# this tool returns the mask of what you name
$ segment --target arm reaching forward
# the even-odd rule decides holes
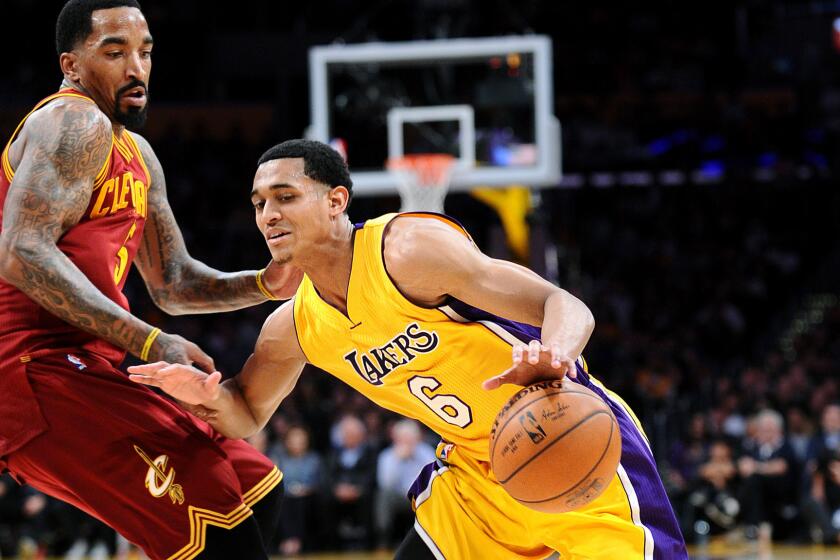
[[[148,142],[139,135],[135,136],[151,176],[149,195],[149,214],[136,264],[156,305],[170,314],[209,313],[233,310],[261,303],[269,299],[288,299],[293,296],[303,276],[300,270],[290,265],[279,265],[271,261],[263,271],[220,272],[189,256],[183,237],[168,201],[165,177],[161,164]]]
[[[254,352],[249,358],[238,375],[221,383],[221,373],[215,371],[208,374],[190,366],[161,362],[129,367],[130,379],[136,382],[157,387],[182,402],[198,408],[195,415],[205,418],[214,428],[227,437],[240,438],[248,437],[263,428],[281,402],[293,389],[305,364],[305,358],[297,342],[293,320],[293,302],[289,301],[273,313],[266,321],[258,338]]]
[[[434,220],[406,216],[395,218],[385,238],[385,262],[389,273],[402,292],[415,303],[426,306],[439,306],[449,296],[499,316],[519,322],[542,327],[542,340],[512,346],[512,367],[487,381],[484,388],[491,389],[505,383],[526,385],[543,379],[577,375],[575,361],[587,343],[594,328],[594,319],[588,307],[570,293],[553,285],[528,269],[515,264],[486,256],[462,233],[450,226]]]

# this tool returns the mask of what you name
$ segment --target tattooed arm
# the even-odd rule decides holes
[[[108,341],[138,356],[152,327],[131,314],[105,296],[57,246],[57,242],[66,231],[78,223],[89,203],[96,175],[104,163],[111,148],[112,128],[108,118],[92,104],[78,99],[60,99],[39,110],[28,119],[15,143],[16,172],[5,199],[0,246],[0,276],[54,315],[74,326]],[[151,349],[150,358],[186,363],[196,362],[206,368],[212,368],[212,360],[193,344],[178,336],[161,333]]]
[[[167,199],[165,176],[161,164],[147,141],[138,135],[133,135],[137,140],[151,177],[148,204],[149,213],[141,246],[136,261],[137,266],[155,303],[162,309],[170,314],[209,313],[234,310],[264,302],[268,299],[258,287],[255,270],[230,273],[218,271],[191,257],[186,248],[184,240]],[[272,294],[286,299],[292,296],[302,276],[289,267],[271,266],[262,279]]]

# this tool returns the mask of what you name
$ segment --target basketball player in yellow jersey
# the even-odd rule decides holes
[[[542,559],[557,551],[563,559],[687,559],[685,546],[646,441],[631,411],[589,375],[580,356],[594,325],[586,305],[523,267],[484,256],[457,222],[441,215],[417,213],[385,216],[354,226],[345,214],[353,186],[344,162],[328,145],[296,139],[271,148],[261,157],[251,196],[258,224],[275,262],[296,264],[306,275],[294,299],[274,312],[264,324],[254,352],[237,376],[220,384],[221,374],[163,362],[129,368],[132,380],[159,387],[182,401],[204,407],[205,416],[217,430],[230,437],[244,437],[259,430],[293,388],[306,361],[330,372],[381,406],[424,423],[443,437],[436,462],[423,469],[411,491],[417,522],[397,552],[397,559]],[[545,514],[530,510],[508,496],[488,467],[489,434],[495,415],[520,385],[567,375],[596,392],[613,410],[622,432],[622,458],[617,474],[600,497],[573,513]]]

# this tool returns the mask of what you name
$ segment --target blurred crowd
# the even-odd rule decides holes
[[[682,432],[668,447],[667,455],[660,455],[660,464],[687,537],[702,542],[710,535],[726,533],[739,528],[747,539],[772,539],[840,545],[840,395],[838,391],[838,359],[840,355],[840,306],[834,296],[821,322],[795,338],[796,359],[789,364],[773,356],[764,364],[746,369],[733,379],[715,382],[716,403],[709,409],[693,408],[681,426]]]

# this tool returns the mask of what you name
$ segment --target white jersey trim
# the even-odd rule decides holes
[[[516,344],[522,343],[522,341],[503,328],[499,325],[491,321],[486,320],[472,321],[462,316],[449,306],[448,305],[437,308],[452,320],[459,323],[477,323],[482,325],[495,334],[500,338],[512,346]]]
[[[623,466],[619,463],[617,471],[620,481],[628,498],[631,512],[631,518],[634,524],[642,529],[644,534],[644,560],[653,560],[654,542],[651,531],[641,522],[640,515],[640,507],[637,494]]]
[[[430,477],[427,485],[423,491],[415,497],[415,510],[430,497],[432,489],[432,484],[436,478],[449,470],[449,467],[443,466],[438,468],[433,471]]]
[[[435,558],[437,560],[446,560],[445,557],[434,542],[430,536],[415,518],[414,528],[415,530],[427,546]]]

